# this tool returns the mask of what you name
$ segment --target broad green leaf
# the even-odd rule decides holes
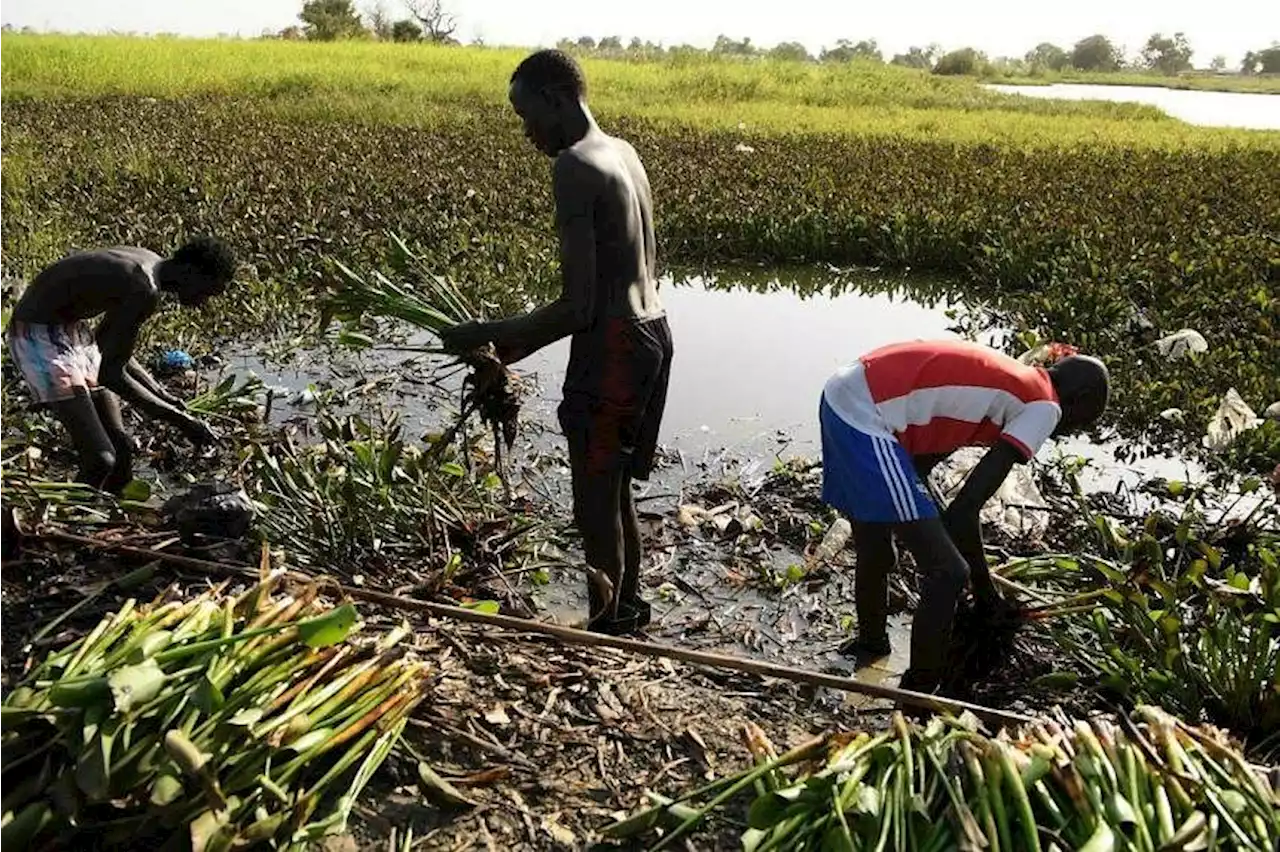
[[[356,622],[357,614],[355,607],[350,604],[344,604],[319,617],[297,623],[297,628],[300,638],[311,648],[321,648],[333,645],[345,640]]]
[[[440,466],[440,472],[459,478],[465,477],[467,471],[458,462],[447,462]]]
[[[771,828],[782,820],[791,804],[790,800],[782,795],[783,790],[758,797],[751,805],[748,812],[748,823],[749,827],[762,830]],[[799,789],[795,788],[798,794]]]
[[[172,775],[163,774],[157,776],[151,787],[149,802],[158,807],[164,807],[178,800],[184,792],[182,782]]]
[[[102,802],[110,797],[110,776],[111,754],[114,737],[104,726],[86,745],[77,762],[75,772],[76,784],[90,802]]]
[[[212,715],[221,710],[225,703],[224,695],[218,686],[210,680],[207,675],[201,677],[196,689],[194,699],[195,705],[203,714]]]
[[[192,852],[211,852],[215,849],[222,848],[224,834],[228,831],[232,807],[237,804],[233,799],[227,808],[215,810],[209,809],[201,813],[189,825]]]
[[[57,707],[84,709],[101,703],[112,694],[107,677],[98,677],[78,681],[58,683],[50,688],[49,697],[52,704]]]
[[[116,669],[107,677],[116,710],[122,713],[128,713],[132,708],[146,703],[158,695],[165,682],[165,675],[154,659],[148,659],[141,663]]]
[[[130,663],[139,664],[153,657],[168,646],[172,640],[173,635],[171,631],[163,630],[156,630],[147,634],[139,645],[130,654]]]

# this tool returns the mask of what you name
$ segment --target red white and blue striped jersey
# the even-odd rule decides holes
[[[859,358],[860,369],[841,371],[829,381],[824,394],[838,415],[856,429],[888,430],[911,455],[948,454],[964,446],[990,446],[1003,439],[1029,460],[1048,439],[1062,417],[1058,399],[1046,370],[1020,362],[986,346],[963,341],[917,341],[884,346]],[[878,423],[865,422],[870,414]]]

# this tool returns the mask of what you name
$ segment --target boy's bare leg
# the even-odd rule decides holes
[[[575,525],[583,539],[584,553],[589,581],[589,623],[616,618],[617,591],[622,580],[623,550],[618,484],[621,474],[618,470],[606,474],[590,473],[587,468],[586,441],[571,435],[569,442]]]
[[[889,654],[889,641],[887,631],[889,576],[896,566],[897,558],[893,540],[893,528],[890,524],[856,523],[853,526],[856,561],[854,581],[858,636],[840,648],[842,652],[856,657],[883,656]]]
[[[100,389],[92,394],[96,410],[100,421],[105,429],[113,447],[115,456],[115,464],[111,473],[102,489],[113,493],[119,493],[133,478],[133,450],[131,438],[125,430],[118,395],[107,389]]]
[[[632,493],[632,480],[630,474],[625,474],[621,477],[619,497],[621,513],[621,527],[623,543],[623,572],[618,594],[619,602],[629,604],[638,599],[640,574],[643,552],[638,518]]]
[[[76,479],[101,490],[108,482],[117,464],[115,447],[107,430],[100,418],[97,408],[87,389],[76,387],[71,398],[52,402],[49,407],[67,430],[80,459],[80,466]]]
[[[920,601],[912,626],[910,688],[923,691],[936,689],[946,665],[956,606],[968,580],[968,566],[947,533],[942,521],[938,517],[895,526],[896,531],[915,560],[921,583]]]

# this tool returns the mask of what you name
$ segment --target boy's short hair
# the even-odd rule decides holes
[[[544,49],[531,54],[522,61],[511,76],[511,84],[519,80],[535,90],[560,91],[578,98],[585,97],[587,89],[585,77],[579,63],[569,54],[557,49]]]
[[[201,236],[188,241],[173,254],[173,259],[176,263],[194,268],[206,275],[219,281],[229,282],[233,278],[236,268],[236,259],[233,251],[226,243],[211,236]]]
[[[1110,382],[1109,371],[1102,361],[1094,357],[1076,354],[1066,357],[1053,364],[1049,369],[1062,404],[1071,407],[1085,422],[1093,422],[1100,417],[1108,405],[1110,393]]]

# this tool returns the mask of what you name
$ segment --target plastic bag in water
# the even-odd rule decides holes
[[[1198,332],[1192,329],[1182,329],[1156,341],[1155,345],[1162,356],[1175,360],[1194,354],[1202,353],[1208,351],[1208,344],[1205,338]]]

